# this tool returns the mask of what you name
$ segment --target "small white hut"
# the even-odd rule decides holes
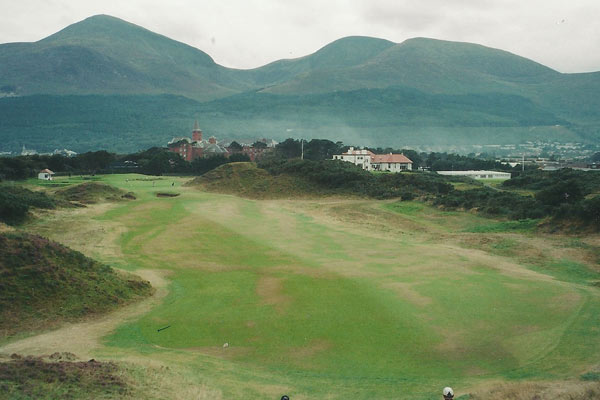
[[[54,172],[48,169],[44,169],[38,173],[38,179],[43,180],[53,180],[52,175],[54,175]]]

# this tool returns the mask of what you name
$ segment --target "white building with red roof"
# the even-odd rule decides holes
[[[407,170],[412,170],[412,161],[403,154],[391,154],[393,153],[379,155],[367,150],[356,150],[352,147],[350,147],[347,152],[333,156],[333,160],[339,160],[347,162],[351,162],[355,165],[359,165],[364,169],[370,171],[380,171],[399,172]]]
[[[54,175],[54,172],[48,169],[42,169],[38,174],[38,179],[45,180],[52,180],[52,175]]]

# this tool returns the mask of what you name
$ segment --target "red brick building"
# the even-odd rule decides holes
[[[227,150],[223,146],[219,145],[215,137],[210,137],[208,141],[202,139],[203,132],[199,127],[196,119],[191,138],[187,137],[182,137],[174,138],[167,144],[169,151],[179,154],[183,159],[189,162],[201,157],[209,157],[215,155],[221,155],[228,156],[229,154]]]

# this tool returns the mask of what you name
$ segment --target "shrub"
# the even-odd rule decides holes
[[[23,221],[30,207],[49,209],[55,208],[55,204],[54,200],[42,192],[36,192],[17,186],[2,185],[0,188],[0,221],[10,224],[16,224]]]

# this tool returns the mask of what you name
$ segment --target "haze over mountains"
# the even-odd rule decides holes
[[[397,44],[386,40],[366,37],[349,37],[338,40],[305,57],[277,61],[256,69],[236,70],[217,65],[205,52],[113,17],[101,15],[89,18],[35,43],[12,43],[0,45],[0,143],[0,151],[21,149],[22,144],[42,151],[65,147],[80,151],[103,148],[115,151],[131,151],[155,145],[164,145],[171,137],[187,135],[196,117],[206,133],[222,138],[292,137],[325,138],[361,145],[398,146],[446,146],[470,144],[496,144],[538,140],[596,142],[600,136],[600,73],[562,74],[542,65],[510,53],[473,44],[418,38]]]

